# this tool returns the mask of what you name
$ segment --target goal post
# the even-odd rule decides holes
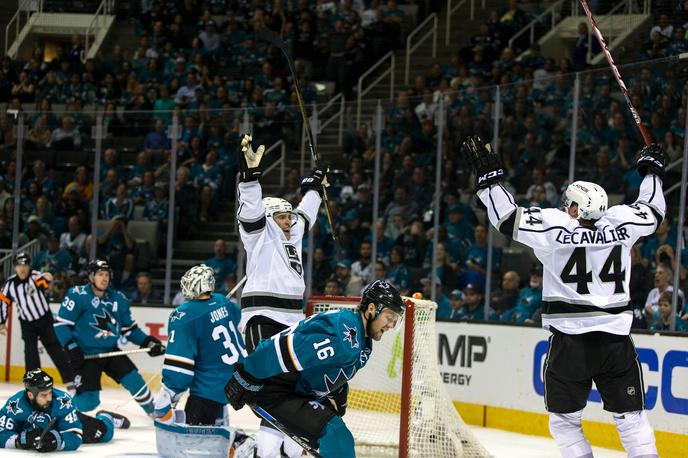
[[[486,449],[480,444],[460,417],[442,382],[437,361],[437,336],[435,323],[436,303],[426,300],[403,297],[407,304],[403,325],[397,329],[386,332],[381,341],[373,343],[373,350],[367,363],[349,382],[349,394],[347,412],[343,419],[354,436],[357,456],[367,457],[398,456],[404,458],[426,457],[431,458],[478,458],[491,456]],[[353,297],[314,296],[309,298],[307,305],[307,315],[345,308],[354,309],[358,307],[361,298]]]

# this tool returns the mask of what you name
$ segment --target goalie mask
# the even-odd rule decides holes
[[[576,181],[567,186],[562,199],[563,207],[568,211],[569,207],[574,203],[578,205],[578,214],[577,219],[594,220],[601,218],[608,208],[608,199],[605,190],[600,186],[594,183],[583,181]]]
[[[211,267],[201,264],[190,269],[182,276],[180,284],[183,295],[188,299],[194,299],[202,295],[214,292],[215,288],[215,276],[214,271]]]

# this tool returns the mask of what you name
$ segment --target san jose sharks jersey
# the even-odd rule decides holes
[[[223,388],[232,375],[234,364],[243,360],[246,355],[243,339],[237,329],[241,315],[238,304],[229,301],[221,294],[213,293],[209,300],[191,300],[176,308],[170,315],[168,322],[168,343],[162,373],[162,383],[178,395],[189,388],[191,394],[223,404],[227,403]]]
[[[122,336],[135,344],[142,345],[147,336],[131,318],[130,303],[123,293],[109,287],[101,298],[95,295],[91,285],[87,284],[73,287],[69,290],[60,306],[54,327],[59,341],[63,347],[73,340],[80,348],[83,354],[93,354],[113,350],[117,345],[118,339]]]
[[[631,249],[639,238],[654,233],[665,214],[666,208],[661,179],[650,173],[642,180],[637,201],[630,205],[618,205],[608,208],[592,227],[586,227],[563,211],[557,209],[527,208],[518,207],[510,193],[502,185],[493,185],[478,192],[478,196],[486,206],[490,222],[503,233],[532,248],[536,256],[543,263],[542,322],[544,329],[554,328],[566,334],[580,334],[595,331],[624,335],[629,334],[633,318],[633,307],[630,303]]]
[[[82,424],[72,403],[71,397],[66,393],[52,387],[52,402],[47,412],[35,409],[30,402],[24,389],[10,397],[0,411],[0,448],[15,448],[15,438],[24,431],[28,431],[36,428],[42,430],[48,426],[52,420],[56,419],[51,428],[59,433],[62,438],[57,450],[74,451],[82,444]]]
[[[262,341],[256,349],[244,362],[245,369],[253,376],[259,379],[266,379],[288,373],[297,374],[295,390],[297,394],[322,398],[338,389],[351,379],[367,362],[372,351],[372,339],[365,337],[365,330],[362,318],[357,311],[343,309],[314,315],[270,338]]]

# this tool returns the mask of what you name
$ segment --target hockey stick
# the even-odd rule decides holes
[[[611,68],[615,78],[622,92],[636,124],[647,146],[651,143],[651,139],[640,117],[629,96],[627,87],[626,86],[622,79],[618,69],[614,62],[613,58],[598,26],[589,8],[586,0],[579,0],[579,1],[587,16],[593,30],[602,49]]]
[[[89,355],[84,355],[84,359],[87,360],[107,358],[136,353],[145,353],[149,352],[152,348],[144,348],[142,349],[125,350],[119,351],[107,352]]]
[[[313,162],[318,166],[321,164],[320,155],[315,151],[314,144],[314,140],[310,125],[309,119],[306,113],[304,104],[298,84],[298,76],[292,60],[284,42],[275,32],[265,27],[257,33],[257,37],[279,48],[283,54],[288,64],[292,77],[299,107],[307,137],[307,141]],[[335,241],[336,238],[333,221],[329,206],[329,202],[326,188],[323,184],[323,202],[325,206],[326,214],[328,221],[332,230],[332,237]]]
[[[322,458],[322,455],[319,454],[317,450],[313,448],[311,444],[305,439],[295,434],[290,432],[281,423],[261,407],[257,406],[250,406],[254,413],[266,421],[275,428],[293,440],[315,458]]]
[[[225,297],[229,300],[240,287],[245,283],[247,279],[248,278],[245,274],[242,279],[231,289]]]
[[[43,447],[42,446],[43,441],[46,436],[52,428],[54,424],[55,424],[57,420],[57,416],[56,416],[52,418],[48,424],[43,430],[39,438],[37,443],[36,450],[38,450]]]

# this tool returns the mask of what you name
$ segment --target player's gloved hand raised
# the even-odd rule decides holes
[[[665,172],[665,168],[667,160],[662,147],[659,144],[653,143],[652,144],[645,146],[641,151],[638,159],[636,163],[636,167],[639,174],[644,178],[648,173],[653,174],[663,179]]]
[[[256,379],[246,371],[241,363],[237,363],[234,367],[234,372],[232,377],[226,385],[224,389],[225,394],[230,404],[235,410],[239,410],[246,404],[252,404],[256,394],[264,387],[260,380]]]
[[[255,152],[251,144],[252,136],[246,133],[241,140],[242,159],[239,160],[239,170],[240,180],[243,182],[247,182],[261,180],[262,172],[259,166],[263,155],[265,151],[265,145],[260,145]]]
[[[322,198],[324,189],[329,186],[326,175],[329,171],[329,168],[325,169],[317,167],[313,169],[309,175],[302,179],[301,184],[301,188],[303,195],[307,191],[311,189],[317,191]]]
[[[66,353],[70,364],[72,368],[76,371],[80,369],[84,366],[85,362],[84,357],[79,347],[76,342],[71,341],[63,348]]]
[[[48,432],[41,439],[40,435],[34,439],[31,448],[41,453],[45,453],[54,451],[60,448],[62,444],[62,440],[61,436],[59,432],[55,430],[51,430]]]
[[[490,144],[484,144],[479,137],[475,136],[465,140],[462,147],[462,151],[469,163],[472,167],[476,176],[476,188],[481,189],[486,188],[501,181],[505,178],[505,173],[501,159],[498,154],[493,151]]]
[[[337,413],[340,417],[344,416],[347,406],[347,402],[349,387],[347,382],[334,392],[329,394],[329,398],[335,409]]]
[[[164,354],[166,349],[164,345],[162,344],[160,340],[153,336],[147,336],[140,348],[150,348],[149,356],[154,357],[159,356]]]

